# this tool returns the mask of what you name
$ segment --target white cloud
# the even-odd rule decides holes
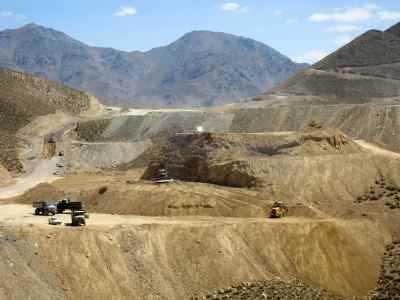
[[[302,63],[306,62],[311,64],[321,60],[321,59],[325,58],[328,54],[329,53],[319,50],[311,50],[306,53],[305,54],[294,59],[297,62]]]
[[[357,26],[353,25],[336,25],[338,26],[333,26],[326,29],[326,32],[337,33],[346,33],[353,32],[361,30],[361,28]]]
[[[137,14],[137,12],[136,8],[132,7],[120,7],[120,10],[114,13],[114,16],[122,17],[133,16]]]
[[[385,10],[378,6],[374,4],[366,4],[368,5],[358,7],[346,8],[340,8],[336,9],[331,13],[316,13],[310,16],[309,20],[313,22],[323,22],[327,21],[346,22],[360,22],[374,19],[377,20],[391,21],[400,20],[400,11],[391,11]]]
[[[351,37],[347,35],[342,35],[344,36],[339,36],[337,37],[333,40],[334,44],[339,45],[341,46],[346,44],[350,42],[351,42],[352,38]]]
[[[378,12],[379,15],[382,20],[389,21],[395,21],[400,20],[400,11],[383,11],[385,10]]]
[[[368,5],[369,6],[351,8],[347,9],[337,9],[332,13],[317,13],[310,16],[308,20],[315,22],[333,21],[342,22],[359,22],[368,20],[373,18],[376,14],[376,7],[372,7]]]
[[[0,11],[0,17],[9,17],[14,15],[14,13],[10,11]]]
[[[297,19],[291,18],[286,20],[286,24],[292,24],[297,23]]]
[[[245,13],[246,13],[250,10],[249,9],[246,5],[246,7],[241,6],[239,3],[231,2],[227,2],[223,4],[222,4],[220,8],[221,11],[228,12]]]
[[[282,15],[283,11],[279,9],[275,9],[277,10],[274,10],[273,14],[274,12],[274,15],[278,16]]]
[[[237,3],[232,2],[228,2],[221,5],[221,9],[222,11],[233,12],[237,12],[241,10],[241,5]]]

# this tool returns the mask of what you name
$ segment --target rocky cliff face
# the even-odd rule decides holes
[[[103,48],[90,47],[60,32],[33,24],[18,29],[0,32],[0,66],[21,70],[68,85],[72,87],[87,91],[111,103],[127,103],[131,105],[181,106],[204,105],[214,105],[234,101],[247,96],[253,96],[279,83],[307,66],[295,63],[275,50],[257,41],[228,34],[203,31],[191,32],[168,46],[157,48],[147,52],[126,52]]]

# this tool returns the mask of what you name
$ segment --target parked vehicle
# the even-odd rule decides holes
[[[33,204],[33,208],[35,208],[35,215],[41,215],[45,216],[52,215],[54,216],[57,212],[57,208],[54,204],[47,201],[42,201],[38,202],[34,202]]]
[[[49,225],[61,225],[62,223],[62,221],[58,218],[54,216],[52,217],[50,217],[48,223],[49,221]]]
[[[88,215],[86,211],[84,210],[73,210],[71,214],[71,226],[85,226],[86,224],[86,220],[88,217]]]

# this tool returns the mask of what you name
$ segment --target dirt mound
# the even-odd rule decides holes
[[[205,182],[240,187],[252,187],[261,185],[260,176],[248,169],[248,165],[274,158],[329,155],[340,154],[362,153],[362,148],[338,130],[310,128],[299,134],[294,133],[276,134],[219,134],[211,133],[189,134],[177,134],[165,144],[157,146],[163,148],[154,150],[155,154],[162,155],[154,158],[142,179],[156,178],[159,168],[166,168],[171,177],[183,180]]]
[[[374,292],[372,299],[374,300],[395,299],[400,296],[400,241],[395,241],[394,243],[386,247],[386,251],[381,268],[381,273],[378,282],[378,286]]]
[[[308,285],[301,281],[297,280],[290,281],[288,282],[276,280],[269,281],[247,282],[235,285],[226,289],[221,289],[204,297],[207,299],[216,299],[220,300],[224,299],[243,300],[247,299],[251,300],[255,299],[286,300],[301,299],[305,300],[308,299],[313,300],[317,299],[324,300],[345,300],[345,297],[335,296],[327,291]],[[193,298],[196,299],[205,299],[204,298]]]

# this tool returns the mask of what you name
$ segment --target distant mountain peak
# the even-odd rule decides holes
[[[30,23],[28,23],[24,26],[21,28],[32,28],[43,27],[33,22]]]
[[[0,67],[21,70],[49,79],[57,81],[75,88],[87,91],[110,103],[119,104],[128,102],[133,105],[171,106],[218,105],[252,96],[278,83],[304,68],[304,65],[297,64],[269,46],[251,39],[225,33],[199,30],[190,32],[171,44],[144,52],[125,52],[107,48],[91,47],[82,43],[59,31],[30,23],[21,28],[0,33]]]
[[[52,40],[53,41],[62,41],[60,40],[66,41],[70,41],[75,43],[78,42],[63,32],[50,28],[31,22],[21,27],[14,30],[10,30],[9,32],[14,32],[15,36],[19,35],[24,37],[27,39],[29,39],[34,36],[37,38],[42,38],[43,40],[48,39]]]
[[[16,30],[20,31],[29,30],[48,30],[50,29],[43,26],[37,24],[33,22],[32,22],[30,23],[29,23],[21,27],[16,29]]]

